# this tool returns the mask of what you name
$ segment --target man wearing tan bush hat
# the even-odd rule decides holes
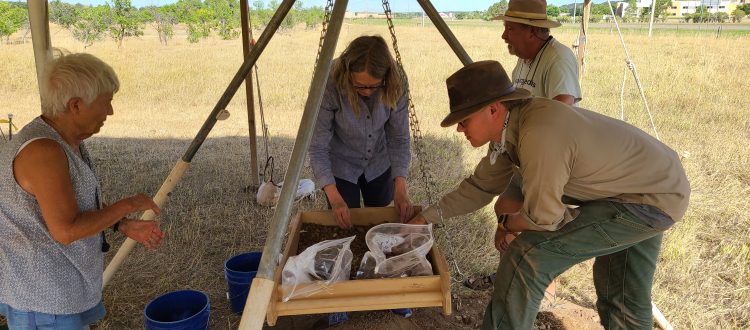
[[[451,111],[441,123],[443,127],[455,126],[475,148],[489,144],[488,153],[477,165],[472,175],[462,181],[458,187],[409,222],[413,224],[432,223],[474,211],[488,204],[505,189],[514,174],[521,177],[523,200],[520,210],[512,213],[498,212],[498,231],[518,237],[498,247],[504,251],[498,267],[491,300],[485,312],[482,329],[531,329],[546,288],[554,278],[578,263],[594,258],[593,277],[598,299],[596,303],[602,326],[607,329],[652,329],[651,290],[663,232],[683,217],[689,204],[690,186],[678,155],[667,146],[641,130],[624,122],[587,110],[544,98],[533,98],[527,90],[515,87],[499,63],[495,61],[481,61],[466,66],[446,79]]]
[[[513,81],[516,86],[529,90],[533,96],[555,99],[569,105],[573,105],[582,99],[579,81],[578,66],[575,56],[571,50],[559,42],[550,35],[550,28],[555,28],[561,26],[559,22],[550,20],[547,16],[547,5],[545,0],[510,0],[507,11],[494,19],[504,21],[504,31],[501,37],[507,45],[510,54],[518,57],[517,63],[512,73]]]

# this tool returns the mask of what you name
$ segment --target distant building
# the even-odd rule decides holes
[[[438,14],[441,15],[439,16],[445,20],[446,19],[454,20],[454,13],[451,12],[447,13],[442,12]]]
[[[384,13],[366,12],[355,12],[353,18],[379,18],[383,19],[387,18],[385,14]]]
[[[672,0],[672,4],[667,10],[667,15],[673,17],[682,17],[686,15],[690,15],[700,11],[702,5],[708,13],[716,13],[723,12],[729,15],[736,9],[738,4],[744,4],[747,0],[697,0],[690,1]],[[652,4],[652,0],[636,0],[636,6],[639,8],[650,8]],[[624,8],[628,8],[626,3]]]

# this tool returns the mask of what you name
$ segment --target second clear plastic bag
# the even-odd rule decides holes
[[[369,252],[365,253],[357,273],[357,278],[387,278],[413,276],[426,276],[433,275],[432,267],[426,257],[434,242],[432,231],[432,224],[424,225],[416,225],[392,223],[386,223],[374,227],[369,230],[365,237]]]
[[[282,288],[286,293],[282,300],[285,302],[294,297],[309,295],[325,289],[330,284],[341,281],[348,280],[351,271],[352,255],[350,245],[356,236],[346,238],[323,241],[309,247],[297,256],[289,257],[282,272]]]

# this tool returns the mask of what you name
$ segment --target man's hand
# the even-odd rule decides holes
[[[495,234],[495,246],[497,250],[501,252],[505,252],[508,248],[510,243],[517,237],[519,233],[508,231],[502,230],[498,228]]]
[[[509,215],[519,212],[523,205],[523,200],[512,199],[501,195],[497,200],[494,206],[494,210],[497,215],[507,214]],[[498,227],[496,231],[494,240],[496,249],[501,252],[505,252],[512,241],[517,237],[519,233],[501,229]],[[507,220],[506,225],[507,227]]]
[[[399,176],[394,179],[395,181],[394,203],[400,219],[400,223],[406,223],[413,217],[414,209],[412,204],[408,196],[406,184],[406,178]]]
[[[123,232],[126,236],[136,241],[141,243],[151,250],[154,250],[161,245],[165,235],[159,228],[159,221],[146,221],[131,219],[125,219],[120,222],[119,231]]]

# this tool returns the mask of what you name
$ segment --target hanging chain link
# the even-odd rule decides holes
[[[407,92],[409,111],[409,120],[413,138],[412,139],[414,151],[418,159],[419,170],[421,173],[427,200],[430,206],[433,204],[433,196],[437,190],[437,186],[427,164],[431,163],[426,158],[428,154],[425,150],[424,145],[425,144],[422,132],[419,126],[419,122],[409,89],[407,87]],[[437,208],[440,218],[440,223],[438,227],[441,228],[449,247],[448,252],[448,257],[454,269],[452,273],[452,280],[460,284],[465,278],[458,264],[454,255],[454,246],[449,232],[445,225],[441,209],[438,204]],[[392,41],[395,57],[401,73],[405,77],[405,72],[399,49],[394,25],[392,21],[392,12],[389,4],[389,0],[383,0],[382,3]],[[462,304],[460,295],[456,295],[457,301],[457,309],[461,309]]]
[[[327,2],[324,11],[324,20],[322,23],[322,27],[320,35],[318,48],[316,57],[315,62],[314,69],[317,68],[320,58],[327,29],[329,24],[332,11],[333,4],[333,0],[327,0]]]
[[[411,96],[410,91],[407,89],[409,119],[412,136],[413,147],[418,160],[418,164],[423,183],[427,201],[430,206],[433,202],[433,197],[437,190],[437,186],[433,177],[427,166],[428,162],[426,158],[427,154],[425,151],[423,136],[420,125]],[[383,7],[387,20],[389,30],[397,63],[400,69],[401,74],[405,76],[405,72],[401,56],[398,47],[398,43],[394,26],[392,19],[392,13],[388,0],[382,0]]]

